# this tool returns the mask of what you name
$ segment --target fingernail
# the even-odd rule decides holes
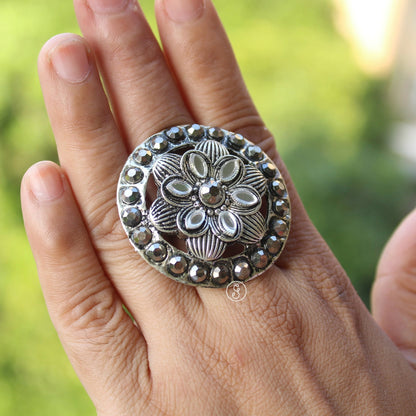
[[[165,9],[169,17],[174,21],[178,23],[182,23],[190,21],[195,20],[202,16],[205,8],[205,0],[164,0]]]
[[[29,171],[29,183],[32,193],[39,202],[52,201],[59,198],[64,193],[64,188],[62,178],[60,173],[54,165],[50,163],[41,163],[32,167]]]
[[[68,39],[63,41],[50,51],[49,55],[55,71],[58,75],[60,77],[66,81],[72,83],[81,83],[86,79],[91,71],[91,66],[85,45],[81,40],[75,39]]]
[[[89,5],[92,10],[96,13],[101,14],[112,14],[120,12],[126,8],[128,3],[130,3],[130,0],[88,0]]]

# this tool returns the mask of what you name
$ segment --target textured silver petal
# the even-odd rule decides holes
[[[243,228],[242,222],[239,216],[229,211],[221,211],[218,215],[211,217],[210,220],[211,229],[218,238],[225,242],[232,242],[238,240],[242,232]]]
[[[265,194],[267,186],[267,181],[262,173],[256,168],[250,165],[245,167],[246,171],[246,174],[244,178],[240,183],[240,185],[246,185],[250,186],[256,190],[261,197]]]
[[[204,209],[191,207],[183,208],[179,213],[177,219],[177,224],[178,228],[185,236],[196,237],[202,235],[206,233],[209,226],[209,222]]]
[[[261,205],[261,198],[257,191],[253,188],[245,185],[232,188],[231,193],[231,210],[241,215],[250,215],[256,212],[260,209]]]
[[[194,150],[189,150],[183,154],[180,163],[180,167],[182,171],[182,175],[191,183],[194,184],[205,179],[211,175],[211,163],[207,156],[202,152]]]
[[[209,140],[201,142],[196,146],[196,150],[198,150],[208,155],[209,159],[213,162],[220,158],[221,157],[229,154],[229,153],[226,147],[220,143],[216,141],[212,140]]]
[[[180,175],[180,162],[181,156],[174,154],[166,154],[159,158],[158,158],[153,168],[153,173],[156,184],[160,186],[163,180],[171,176],[175,176]]]
[[[161,198],[157,198],[153,203],[150,208],[149,213],[149,218],[151,222],[159,232],[170,233],[175,233],[177,230],[176,216],[177,218],[178,209],[174,207]]]
[[[252,244],[256,243],[262,239],[266,231],[266,226],[264,217],[258,212],[252,215],[242,217],[241,219],[243,223],[243,230],[241,235],[239,241],[245,244]]]
[[[173,176],[164,180],[161,185],[160,190],[161,197],[166,201],[172,205],[182,207],[186,206],[190,206],[192,203],[190,196],[193,189],[191,184],[187,183],[181,176]]]
[[[194,256],[203,260],[214,260],[220,258],[224,252],[226,248],[226,243],[222,241],[217,237],[209,230],[203,236],[199,237],[191,237],[187,239],[187,243],[188,251]]]
[[[242,160],[232,155],[226,155],[217,160],[214,165],[215,172],[214,175],[216,179],[229,186],[235,185],[240,182],[241,178],[244,176],[245,172],[244,164]]]

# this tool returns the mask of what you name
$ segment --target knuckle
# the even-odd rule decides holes
[[[291,297],[287,290],[279,288],[275,283],[274,279],[266,277],[258,286],[256,292],[253,296],[248,297],[247,314],[253,321],[253,327],[257,328],[258,330],[269,334],[268,338],[272,343],[276,343],[280,345],[285,344],[292,346],[299,347],[303,345],[303,327],[302,310],[299,310],[297,303]]]
[[[303,274],[310,277],[308,280],[310,285],[316,289],[323,300],[337,309],[351,309],[354,305],[357,297],[351,283],[341,265],[334,259],[326,258],[329,256],[322,255],[320,259],[313,262],[308,266],[308,270],[314,270],[313,274],[309,273],[305,270]]]
[[[116,131],[112,114],[108,111],[100,111],[101,109],[96,106],[92,105],[88,107],[88,111],[76,111],[80,109],[85,109],[85,106],[72,106],[70,110],[61,116],[64,117],[61,124],[63,129],[69,137],[78,137],[81,133],[81,137],[86,138],[93,138],[97,137],[101,138],[107,136],[114,136],[115,132]],[[95,151],[97,147],[97,143],[92,140],[73,141],[69,141],[66,146],[82,146],[82,150],[88,150],[90,145]],[[105,140],[100,140],[100,147],[104,144]]]
[[[89,208],[88,213],[88,220],[91,235],[92,235],[95,241],[105,240],[109,240],[109,242],[120,242],[125,236],[124,231],[123,231],[118,213],[117,207],[115,207],[112,198],[108,198],[107,191],[103,190],[104,194],[102,198],[97,194],[94,201]]]
[[[58,265],[62,264],[62,258],[65,257],[67,252],[74,252],[74,248],[84,246],[84,235],[81,227],[74,227],[73,219],[68,216],[65,216],[59,220],[59,226],[56,226],[56,223],[52,224],[44,228],[42,235],[42,240],[43,262],[50,265]],[[76,254],[80,257],[81,253],[77,250]]]
[[[104,281],[98,284],[96,279],[91,279],[87,277],[81,283],[77,282],[75,287],[72,289],[73,295],[67,298],[66,302],[60,306],[59,314],[67,329],[85,332],[85,337],[88,338],[90,334],[94,334],[95,342],[99,342],[97,335],[99,333],[106,336],[111,336],[121,328],[120,324],[125,317],[119,300],[116,296],[113,289],[108,282]]]
[[[234,91],[234,88],[229,85],[220,86],[216,83],[211,88],[201,92],[205,107],[212,109],[211,118],[215,119],[216,124],[227,127],[234,130],[241,129],[247,126],[265,126],[261,118],[254,107],[250,97],[245,93]],[[229,88],[233,88],[232,92]]]
[[[220,111],[218,115],[219,121],[230,130],[238,132],[252,141],[258,143],[266,137],[264,137],[265,127],[261,118],[252,107],[251,101],[247,99],[248,100],[242,100],[237,103],[226,103],[227,109],[226,111]]]
[[[118,37],[113,37],[108,40],[108,52],[107,56],[111,61],[115,61],[120,67],[125,69],[125,71],[132,70],[139,67],[144,69],[140,73],[144,76],[146,76],[148,70],[152,67],[160,64],[161,58],[161,53],[159,45],[154,40],[152,36],[138,33],[134,31],[124,38],[122,43]],[[140,37],[140,51],[137,50],[137,38]]]

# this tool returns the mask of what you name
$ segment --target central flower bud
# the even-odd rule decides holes
[[[216,207],[221,206],[225,199],[225,192],[220,183],[214,179],[210,179],[210,180],[206,182],[200,187],[199,192],[199,196],[202,203],[207,206],[212,207]]]

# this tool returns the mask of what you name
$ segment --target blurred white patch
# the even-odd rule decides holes
[[[400,29],[407,3],[407,0],[334,0],[337,7],[337,12],[336,21],[340,30],[344,35],[348,39],[352,42],[357,58],[362,67],[367,71],[374,74],[384,74],[390,71],[394,60],[400,33]]]
[[[416,123],[406,123],[396,123],[393,130],[391,139],[390,143],[392,151],[403,159],[403,166],[408,173],[412,174],[412,176],[416,177]]]

